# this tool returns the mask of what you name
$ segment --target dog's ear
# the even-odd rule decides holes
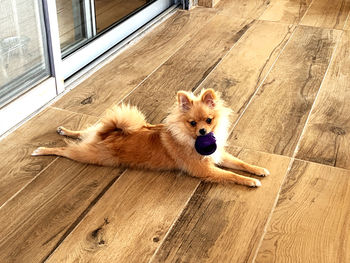
[[[206,89],[208,90],[204,90],[201,95],[201,99],[203,103],[212,108],[214,108],[216,104],[215,102],[217,98],[217,96],[214,90],[212,89]]]
[[[183,91],[179,91],[177,94],[178,104],[181,110],[186,111],[187,111],[192,107],[193,103],[192,99],[189,96],[187,92]]]

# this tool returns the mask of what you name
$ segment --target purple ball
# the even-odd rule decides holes
[[[198,136],[195,142],[195,148],[198,153],[202,155],[210,155],[216,151],[217,147],[216,143],[216,139],[213,133],[211,132],[203,136]]]

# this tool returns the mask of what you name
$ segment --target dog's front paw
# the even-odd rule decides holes
[[[256,170],[255,175],[263,177],[265,177],[271,174],[270,173],[266,168],[262,168],[260,167]]]
[[[257,179],[251,178],[245,182],[245,185],[250,186],[248,187],[256,188],[261,186],[262,185],[260,181]]]

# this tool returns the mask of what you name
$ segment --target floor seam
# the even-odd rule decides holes
[[[282,186],[283,186],[288,174],[291,169],[295,159],[292,157],[290,161],[287,169],[281,183],[279,190],[277,194],[274,202],[270,212],[263,229],[262,234],[259,241],[253,257],[252,262],[255,262],[258,254],[260,250],[262,243],[267,232],[267,229],[269,225],[277,205],[278,199],[279,201],[280,194],[282,190]]]
[[[22,187],[8,199],[0,206],[0,210],[8,203],[12,200],[21,192],[37,178],[46,170],[55,162],[61,157],[57,157],[48,164],[37,174]],[[34,157],[32,158],[36,158],[38,157]]]
[[[244,147],[237,145],[230,145],[226,147],[228,149],[237,147],[243,150],[246,150],[263,154],[271,155],[280,157],[289,158],[293,158],[293,156],[285,155],[281,154],[273,153],[267,151],[255,149],[254,148]],[[294,159],[300,161],[323,166],[327,167],[334,168],[346,171],[350,171],[350,169],[344,168],[326,164],[308,160],[295,157],[294,158]]]
[[[345,29],[349,21],[350,14],[350,10],[349,8],[348,14],[342,29],[343,31],[345,30],[347,29]]]
[[[314,2],[314,0],[312,0],[309,5],[307,9],[301,18],[298,23],[298,25],[303,25],[301,24],[300,24],[306,15],[313,4]]]

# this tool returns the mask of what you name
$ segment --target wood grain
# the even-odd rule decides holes
[[[349,22],[350,19],[349,18],[350,14],[349,14],[346,22],[344,26],[344,30],[350,30],[350,20]]]
[[[120,170],[107,167],[91,166],[71,161],[71,160],[60,158],[54,162],[38,176],[25,188],[17,195],[1,208],[0,221],[0,229],[1,233],[0,242],[0,257],[2,262],[42,262],[46,257],[80,220],[86,211],[98,200],[100,196],[120,174]]]
[[[220,14],[226,15],[230,17],[233,17],[245,19],[257,19],[265,10],[269,4],[269,0],[220,0],[220,1],[216,6],[215,8],[219,11]]]
[[[54,147],[64,145],[62,138],[56,134],[55,129],[60,125],[65,125],[74,129],[82,128],[95,122],[96,118],[75,113],[49,108],[33,118],[7,137],[1,141],[0,154],[1,158],[0,171],[1,176],[0,185],[0,206],[19,190],[32,180],[52,162],[56,157],[35,157],[30,156],[33,150],[40,146]]]
[[[177,91],[182,90],[194,91],[206,78],[210,73],[221,61],[231,48],[255,22],[233,18],[228,20],[226,16],[221,15],[217,15],[189,41],[185,44],[185,48],[181,49],[166,62],[134,91],[125,101],[133,105],[138,105],[139,109],[143,111],[152,109],[152,113],[148,116],[148,120],[152,123],[157,123],[161,121],[165,118],[173,104],[175,103]]]
[[[165,239],[151,262],[250,262],[257,248],[259,240],[262,236],[264,227],[275,201],[276,195],[286,174],[290,158],[245,150],[238,148],[232,148],[231,152],[243,160],[269,168],[272,176],[262,179],[262,187],[258,189],[251,189],[235,185],[224,185],[201,183],[192,197],[182,214]]]
[[[264,79],[294,31],[295,26],[265,21],[257,21],[242,37],[240,40],[212,73],[208,77],[199,88],[212,88],[220,92],[227,105],[233,110],[232,122],[236,121],[242,113],[251,98]],[[269,37],[265,37],[268,33]]]
[[[267,8],[263,14],[258,19],[284,23],[293,24],[298,24],[304,15],[310,4],[313,0],[271,0]]]
[[[279,199],[257,257],[256,262],[350,262],[350,191],[350,172],[345,170],[296,160],[293,165],[283,185]]]
[[[339,44],[333,62],[329,69],[306,127],[305,132],[300,143],[299,149],[296,157],[302,159],[325,164],[343,168],[350,169],[350,107],[349,103],[350,97],[350,73],[348,69],[350,68],[350,31],[345,31]]]
[[[101,115],[107,107],[114,103],[118,102],[141,82],[158,67],[163,63],[180,47],[186,42],[215,15],[216,11],[205,8],[197,8],[190,12],[179,11],[142,38],[139,42],[130,47],[119,55],[112,61],[99,70],[63,97],[53,106],[66,109],[76,112],[83,113],[95,116]]]
[[[328,65],[340,32],[326,29],[307,27],[298,27],[295,32],[290,41],[256,94],[249,106],[235,128],[230,139],[230,144],[261,151],[289,156],[293,154],[308,115]]]
[[[48,262],[147,262],[161,242],[174,220],[181,212],[192,193],[198,184],[199,180],[174,173],[160,173],[140,171],[129,171],[121,176],[118,180],[93,208],[79,225],[50,257]]]
[[[306,25],[326,28],[343,29],[345,23],[350,10],[350,0],[319,0],[317,1],[313,1],[301,22],[302,25]]]

